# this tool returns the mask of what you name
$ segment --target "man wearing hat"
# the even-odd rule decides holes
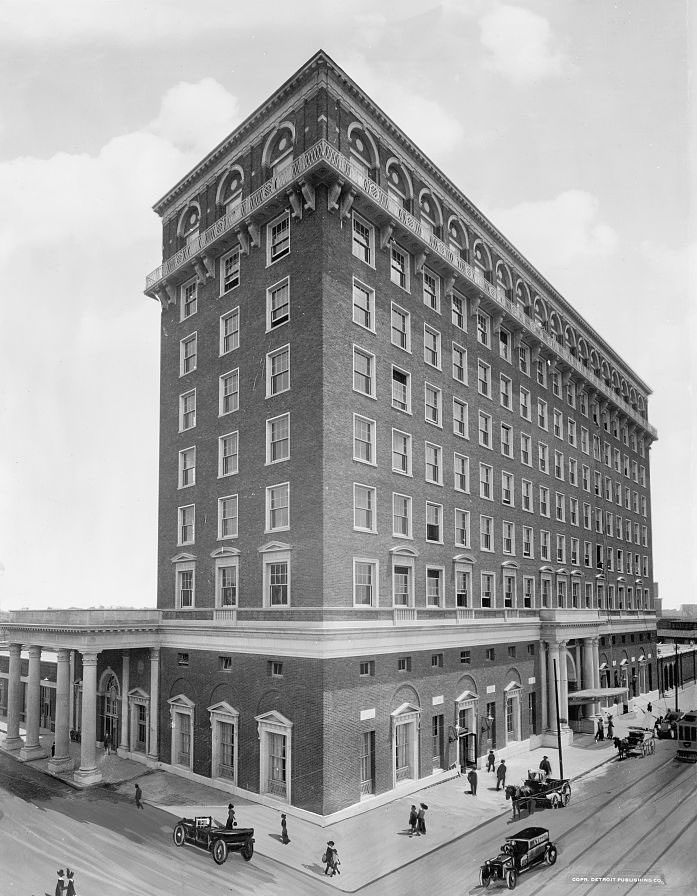
[[[226,822],[225,829],[232,829],[234,825],[235,821],[235,813],[234,806],[231,802],[228,806],[228,816]]]
[[[504,759],[501,759],[500,763],[497,770],[497,783],[496,790],[498,791],[503,786],[505,790],[506,767]]]
[[[340,874],[339,866],[340,862],[338,857],[338,853],[335,847],[334,841],[332,840],[327,841],[327,847],[323,859],[326,865],[324,874],[326,875],[331,871],[330,876],[334,876],[335,872]]]
[[[547,756],[545,755],[541,761],[539,765],[539,769],[544,773],[544,780],[551,775],[552,771],[551,765]]]
[[[55,896],[62,896],[63,892],[65,888],[64,877],[64,872],[62,869],[57,872],[58,878],[55,889]]]
[[[282,813],[281,816],[281,842],[284,844],[288,844],[290,841],[287,831],[287,827],[286,814]]]

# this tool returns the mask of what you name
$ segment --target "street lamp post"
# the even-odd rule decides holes
[[[679,650],[677,640],[675,646],[675,710],[678,714],[678,695],[680,675],[679,672]]]

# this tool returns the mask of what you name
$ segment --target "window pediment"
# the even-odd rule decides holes
[[[509,694],[513,692],[519,692],[523,690],[519,682],[511,681],[504,688],[504,692]]]
[[[140,688],[137,687],[129,690],[128,695],[129,700],[133,700],[137,702],[145,703],[150,701],[150,695],[144,691]]]
[[[241,554],[240,549],[224,546],[218,548],[212,552],[211,551],[210,558],[216,559],[226,557],[237,557]]]
[[[477,560],[471,555],[465,554],[454,555],[453,560],[454,562],[461,563],[474,564]]]
[[[255,717],[255,721],[257,721],[258,725],[274,725],[281,726],[285,728],[293,728],[293,723],[279,712],[275,710],[270,711]]]
[[[261,546],[258,550],[259,554],[267,553],[285,551],[290,551],[291,547],[289,544],[278,541],[271,541]]]
[[[181,552],[170,559],[172,564],[186,562],[196,562],[196,555],[191,554],[186,552]]]
[[[418,551],[412,548],[400,545],[391,548],[389,552],[393,555],[398,556],[419,557]]]
[[[170,705],[170,711],[178,707],[189,710],[193,710],[195,703],[184,694],[180,694],[170,699],[166,702]]]
[[[404,702],[391,713],[391,717],[394,718],[416,714],[420,714],[420,708],[408,702]]]
[[[227,717],[236,720],[239,718],[239,711],[237,710],[225,701],[221,701],[211,706],[207,707],[207,710],[211,716]]]
[[[464,690],[457,698],[456,696],[455,702],[459,704],[460,703],[474,701],[479,699],[478,695],[469,690]]]

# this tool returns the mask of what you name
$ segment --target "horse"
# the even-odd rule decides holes
[[[629,744],[627,740],[614,737],[613,739],[613,743],[615,747],[618,751],[618,760],[623,760],[629,751]]]
[[[520,817],[521,807],[524,802],[529,814],[531,813],[532,801],[527,798],[532,794],[530,788],[524,785],[520,786],[516,785],[506,785],[505,790],[505,796],[506,800],[510,799],[512,801],[513,813],[513,820],[515,820],[516,816]]]

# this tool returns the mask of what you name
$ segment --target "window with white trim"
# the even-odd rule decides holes
[[[412,539],[412,500],[411,496],[401,494],[397,493],[393,493],[393,537]]]
[[[440,291],[441,287],[440,282],[440,277],[424,266],[423,271],[423,301],[425,305],[440,314],[441,310],[441,306]]]
[[[220,340],[219,353],[222,356],[238,348],[240,343],[240,311],[238,306],[220,317]]]
[[[239,447],[239,433],[236,431],[220,436],[218,440],[218,477],[223,477],[238,473]]]
[[[180,376],[183,376],[197,369],[197,333],[194,333],[180,340]]]
[[[491,398],[491,366],[480,360],[478,360],[477,371],[478,393],[485,397]]]
[[[394,606],[414,606],[414,561],[412,557],[394,556],[393,561],[392,581],[393,601]]]
[[[470,511],[457,508],[455,510],[455,546],[468,548],[470,545]],[[461,605],[466,606],[466,604]]]
[[[353,281],[353,322],[365,329],[375,333],[375,297],[374,290],[354,278]]]
[[[440,332],[425,324],[424,327],[424,363],[441,370],[441,336]]]
[[[490,348],[491,342],[491,320],[488,314],[478,309],[477,314],[477,341],[486,348]]]
[[[391,243],[390,260],[391,261],[390,274],[392,282],[409,293],[410,289],[410,257],[408,253],[395,243]]]
[[[529,512],[534,512],[532,496],[532,482],[526,479],[522,479],[521,484],[521,505],[523,510]]]
[[[376,393],[375,370],[375,355],[360,348],[354,345],[353,350],[353,390],[368,396],[374,398]]]
[[[516,601],[516,578],[515,573],[509,573],[505,572],[503,575],[503,602],[504,608],[511,608],[515,607]],[[507,705],[511,705],[510,697],[507,701]],[[509,645],[509,656],[516,653],[511,654]],[[512,724],[509,730],[509,735],[512,727]],[[512,648],[515,652],[515,647]]]
[[[510,332],[500,327],[499,332],[499,353],[501,358],[506,362],[511,363],[511,336]]]
[[[561,411],[554,409],[553,412],[553,430],[555,437],[563,440],[564,436],[563,429],[563,415]]]
[[[549,495],[549,488],[542,486],[538,486],[539,508],[539,512],[541,516],[549,518],[550,514]]]
[[[285,212],[267,225],[267,267],[289,254],[290,250],[290,212]]]
[[[289,278],[287,277],[267,289],[266,294],[267,298],[266,305],[266,331],[268,332],[281,326],[289,322],[290,316],[290,285]]]
[[[376,488],[362,484],[354,483],[354,529],[361,531],[373,533],[377,532],[376,505]]]
[[[514,506],[514,475],[505,471],[502,471],[501,476],[501,503],[510,506]]]
[[[479,465],[479,481],[480,485],[479,492],[481,498],[488,500],[493,500],[492,479],[493,481],[493,468],[489,465],[481,463]]]
[[[548,447],[545,443],[538,442],[538,466],[540,471],[547,474],[549,473],[549,460]]]
[[[178,488],[185,488],[194,485],[196,480],[196,446],[179,450],[178,461]]]
[[[530,376],[530,348],[522,342],[519,347],[519,370],[525,375]]]
[[[290,414],[286,413],[266,420],[266,465],[278,463],[290,459]]]
[[[264,554],[263,561],[264,596],[264,606],[270,607],[277,606],[289,606],[291,600],[290,555],[288,551],[278,551]]]
[[[500,405],[506,409],[512,410],[512,383],[510,378],[500,373]]]
[[[238,494],[221,497],[218,500],[218,539],[225,539],[236,538],[238,535]]]
[[[465,439],[469,439],[468,416],[468,403],[453,397],[453,433],[458,436]]]
[[[178,507],[178,537],[177,544],[180,546],[194,543],[195,539],[195,504]]]
[[[543,399],[538,399],[537,406],[537,418],[538,426],[544,430],[548,430],[548,415],[547,404]]]
[[[195,427],[196,425],[196,389],[179,395],[179,431],[182,432]]]
[[[359,259],[372,267],[375,266],[374,260],[375,256],[375,231],[373,225],[354,212],[352,216],[353,223],[352,228],[352,254]]]
[[[491,416],[481,411],[479,413],[479,444],[490,449],[492,448],[492,420]]]
[[[393,366],[392,371],[392,407],[397,409],[406,413],[411,413],[411,374],[399,368]]]
[[[526,608],[533,608],[535,605],[535,581],[533,577],[527,576],[523,576],[523,606]]]
[[[564,457],[562,452],[555,450],[554,455],[554,469],[555,477],[560,480],[564,481]]]
[[[550,561],[550,532],[545,530],[540,530],[540,559],[544,561]]]
[[[426,502],[426,541],[437,543],[442,543],[442,513],[443,515],[442,505],[434,503]]]
[[[240,282],[240,249],[235,249],[230,252],[222,256],[220,260],[220,294],[221,296],[238,286]]]
[[[266,499],[265,503],[266,511],[266,531],[269,532],[286,530],[290,528],[289,517],[289,483],[287,482],[270,486],[266,488]]]
[[[531,421],[530,391],[522,386],[520,388],[520,416],[526,420]]]
[[[512,437],[512,427],[504,423],[500,423],[500,446],[501,454],[512,459],[513,456]]]
[[[440,389],[426,382],[424,385],[424,398],[425,420],[434,425],[440,427],[442,426],[442,393]]]
[[[219,416],[223,416],[239,409],[239,367],[224,374],[219,377]]]
[[[432,484],[443,485],[443,474],[442,451],[442,447],[426,441],[425,446],[425,480]]]
[[[571,497],[569,499],[569,521],[571,525],[575,526],[579,526],[579,503],[577,498]]]
[[[354,606],[378,606],[378,561],[354,558],[353,562],[354,584]]]
[[[410,434],[394,429],[392,431],[392,470],[403,475],[412,476],[412,438]]]
[[[522,531],[522,553],[524,558],[532,559],[534,556],[534,531],[532,527],[527,526],[523,526]]]
[[[239,563],[238,558],[225,557],[216,561],[216,607],[220,608],[237,606],[238,600],[238,567]]]
[[[411,352],[411,344],[410,313],[393,302],[391,305],[391,340],[392,344],[407,352]]]
[[[495,604],[495,577],[493,573],[485,572],[481,572],[481,604],[482,608],[492,608]]]
[[[540,386],[547,389],[547,362],[544,358],[539,358],[537,362],[537,381]]]
[[[560,522],[565,522],[565,497],[563,493],[555,492],[555,519]]]
[[[354,423],[353,446],[353,459],[357,461],[375,466],[376,464],[376,421],[354,413],[353,418]]]
[[[454,462],[453,466],[454,472],[454,488],[456,491],[469,493],[470,487],[470,480],[469,459],[467,456],[459,454],[455,451],[454,456]]]
[[[580,561],[579,551],[580,547],[580,540],[576,537],[570,537],[570,561],[572,565],[577,566],[579,565]]]
[[[432,607],[440,607],[444,606],[444,570],[439,567],[426,567],[426,605]]]
[[[521,432],[520,437],[520,455],[521,463],[529,467],[532,467],[531,448],[531,437],[529,434]]]
[[[571,418],[567,418],[567,431],[568,441],[571,446],[577,447],[577,433],[576,422]]]
[[[480,515],[480,549],[489,552],[494,552],[493,523],[493,518],[485,515]]]
[[[289,390],[290,386],[290,345],[288,344],[266,354],[266,397],[269,398]]]
[[[452,345],[452,373],[453,379],[462,384],[467,385],[468,381],[467,370],[467,350],[461,346],[453,342]]]
[[[192,561],[191,563],[177,563],[175,577],[176,582],[175,605],[176,609],[187,609],[195,606],[195,565]]]
[[[581,436],[580,443],[581,451],[588,455],[589,453],[589,432],[587,428],[581,426]]]
[[[180,287],[180,320],[183,321],[190,317],[197,312],[198,286],[198,279],[194,278]]]
[[[574,458],[568,458],[568,480],[570,485],[577,487],[578,485],[578,469],[577,460]]]
[[[465,298],[453,292],[451,303],[451,314],[452,324],[459,329],[465,332],[467,331],[467,306]]]

